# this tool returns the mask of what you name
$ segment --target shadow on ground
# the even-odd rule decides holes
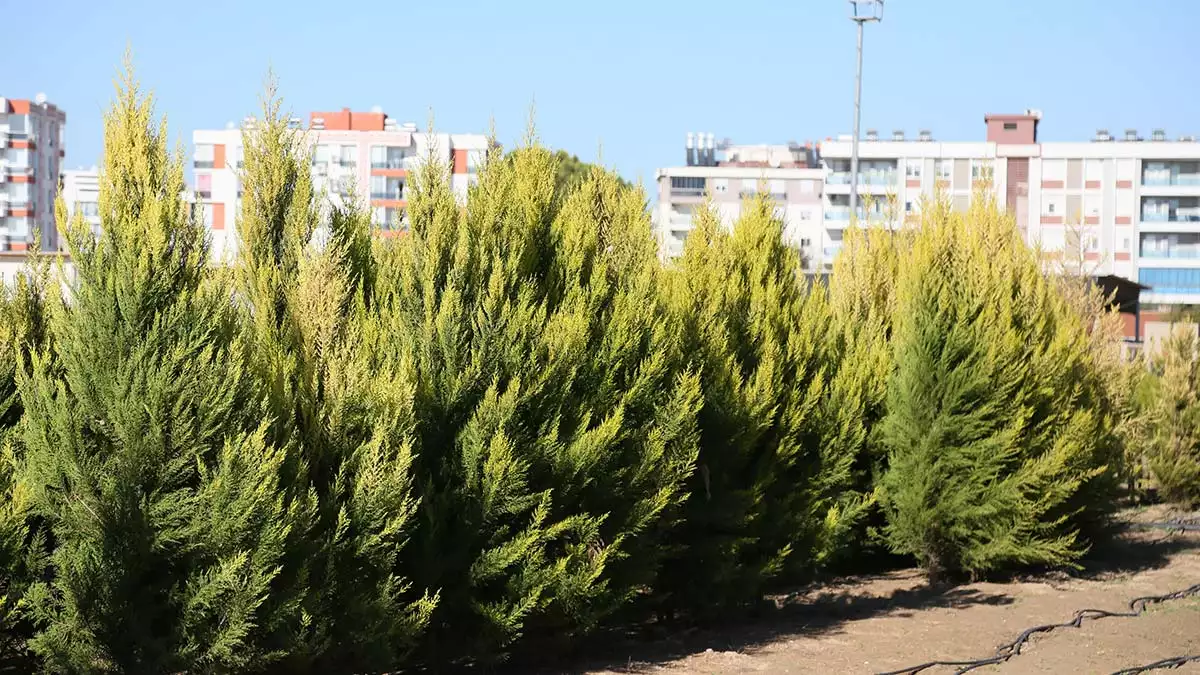
[[[819,637],[838,633],[843,624],[881,615],[907,616],[926,609],[1012,604],[1013,598],[1004,592],[986,592],[966,586],[929,587],[917,570],[907,569],[842,578],[806,587],[794,593],[775,598],[775,606],[750,617],[739,616],[727,622],[700,628],[647,624],[601,633],[580,646],[569,659],[559,659],[545,653],[542,659],[523,659],[506,667],[504,672],[539,673],[581,673],[606,670],[622,673],[639,673],[705,650],[747,652],[793,637]],[[1200,536],[1172,534],[1164,531],[1127,529],[1095,546],[1081,562],[1082,569],[1069,572],[1049,571],[1020,578],[1024,581],[1053,583],[1058,580],[1107,580],[1167,566],[1175,555],[1200,549]]]

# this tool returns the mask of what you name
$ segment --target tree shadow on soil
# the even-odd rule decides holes
[[[836,632],[842,624],[881,615],[908,616],[917,611],[933,608],[962,608],[978,604],[1005,605],[1014,602],[1010,596],[1000,593],[988,593],[965,587],[929,587],[915,569],[878,574],[857,576],[814,585],[801,592],[775,598],[773,603],[750,615],[740,614],[727,621],[701,628],[678,625],[647,624],[594,636],[579,648],[568,661],[512,664],[513,672],[556,673],[579,673],[598,670],[632,673],[644,672],[653,667],[710,649],[716,652],[753,650],[793,636],[815,637]]]
[[[743,652],[754,650],[798,635],[810,638],[836,633],[846,623],[884,615],[905,617],[923,610],[939,608],[959,609],[977,605],[1012,605],[1013,597],[1003,592],[986,592],[966,585],[930,587],[917,570],[908,569],[846,577],[808,586],[792,594],[775,598],[775,602],[750,616],[739,614],[722,623],[696,627],[648,623],[600,632],[578,646],[571,655],[545,653],[541,659],[521,659],[503,670],[508,672],[557,673],[580,673],[597,670],[608,670],[621,673],[638,673],[706,650]],[[1200,535],[1174,534],[1164,531],[1126,529],[1096,544],[1080,563],[1083,569],[1068,571],[1045,571],[1021,580],[1052,583],[1057,580],[1105,580],[1164,567],[1178,554],[1200,550]]]

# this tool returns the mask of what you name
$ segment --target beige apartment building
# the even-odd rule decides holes
[[[393,237],[406,231],[407,182],[409,174],[433,152],[433,157],[451,167],[451,187],[462,200],[483,161],[489,140],[484,134],[420,133],[414,123],[398,123],[378,108],[363,113],[344,108],[338,112],[311,112],[304,134],[312,149],[312,177],[329,205],[341,203],[355,195],[361,207],[369,209],[379,235]],[[242,129],[255,123],[253,118],[245,119],[240,129],[231,123],[223,130],[198,130],[193,133],[193,179],[195,200],[211,233],[214,258],[219,261],[232,261],[238,247],[234,221],[241,206]],[[294,128],[302,129],[300,118],[291,119]]]

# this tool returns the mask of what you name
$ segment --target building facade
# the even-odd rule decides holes
[[[99,214],[99,174],[96,166],[88,169],[63,170],[61,178],[61,186],[62,196],[69,216],[73,217],[78,213],[92,228],[93,234],[99,237],[101,220]]]
[[[784,239],[802,249],[807,262],[819,256],[825,241],[822,236],[821,218],[824,171],[818,166],[818,157],[812,144],[762,145],[735,145],[727,140],[718,145],[711,134],[689,134],[687,138],[685,166],[662,169],[657,172],[658,205],[654,214],[654,223],[662,255],[669,258],[681,254],[687,235],[692,230],[695,210],[710,199],[723,224],[731,227],[740,215],[743,198],[765,191],[777,204],[777,214],[785,223]]]
[[[991,194],[1014,218],[1030,243],[1041,248],[1049,260],[1079,261],[1095,277],[1110,275],[1142,284],[1140,321],[1132,314],[1125,331],[1133,341],[1164,331],[1167,318],[1182,308],[1200,309],[1200,143],[1188,135],[1171,140],[1162,130],[1153,130],[1148,139],[1129,129],[1118,139],[1103,129],[1084,142],[1042,142],[1037,135],[1042,113],[1030,109],[1021,114],[986,114],[982,141],[936,141],[930,131],[920,131],[914,140],[898,130],[885,139],[870,129],[859,143],[859,220],[895,228],[917,219],[923,204],[940,195],[964,210],[977,194]],[[710,196],[725,221],[732,222],[738,212],[737,203],[752,183],[765,181],[779,205],[787,239],[804,249],[810,269],[826,272],[842,246],[842,236],[852,219],[849,211],[851,138],[845,135],[813,146],[761,146],[753,160],[738,146],[726,146],[726,155],[710,155],[715,149],[709,138],[689,139],[688,167],[659,170],[655,223],[666,256],[677,255],[690,227],[692,210]],[[820,185],[803,186],[816,175]]]
[[[303,134],[312,152],[312,171],[315,187],[322,192],[326,205],[340,204],[354,195],[362,207],[370,210],[372,221],[382,236],[393,236],[406,230],[407,183],[409,174],[430,156],[450,167],[452,189],[462,200],[482,163],[490,140],[483,134],[418,133],[415,123],[398,124],[379,109],[364,113],[344,109],[339,112],[312,112]],[[229,261],[237,254],[235,220],[241,206],[242,132],[256,122],[248,117],[240,128],[217,130],[198,130],[193,133],[193,173],[195,200],[212,235],[213,253],[218,260]],[[302,121],[293,117],[292,126],[300,130]]]
[[[34,100],[0,98],[0,251],[26,251],[35,232],[40,232],[41,248],[46,251],[57,250],[59,246],[54,213],[60,167],[64,155],[63,136],[66,119],[65,113],[46,100],[41,93]]]

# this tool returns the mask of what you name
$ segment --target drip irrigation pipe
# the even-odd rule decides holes
[[[1150,605],[1200,594],[1200,583],[1188,588],[1164,595],[1138,597],[1129,602],[1128,611],[1117,612],[1095,609],[1084,609],[1077,611],[1071,620],[1063,623],[1041,625],[1026,629],[1014,640],[999,647],[995,655],[981,659],[955,661],[939,660],[878,674],[883,675],[914,675],[928,669],[940,666],[957,667],[957,675],[990,665],[1002,664],[1020,653],[1021,649],[1034,634],[1047,632],[1060,628],[1079,628],[1085,619],[1093,620],[1108,617],[1118,617],[1131,618],[1139,616]],[[1177,667],[1191,661],[1200,661],[1200,655],[1176,657],[1125,671],[1119,673],[1140,673],[1150,670]],[[1179,519],[1162,523],[1151,523],[1143,526],[1178,531],[1200,531],[1200,521]]]
[[[1192,655],[1190,656],[1182,656],[1165,659],[1141,666],[1126,669],[1115,672],[1113,675],[1139,675],[1142,673],[1162,669],[1172,669],[1180,667],[1190,662],[1200,662],[1200,655]]]

